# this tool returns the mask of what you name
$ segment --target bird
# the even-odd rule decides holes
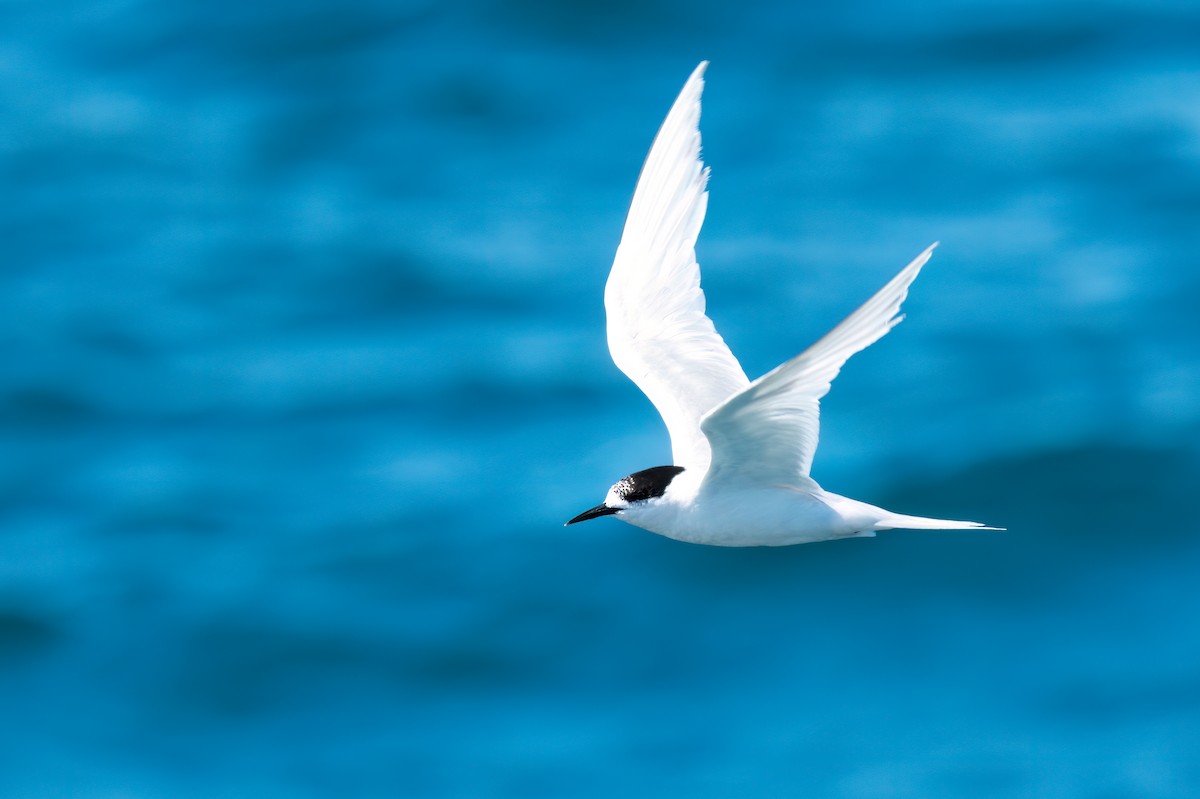
[[[670,436],[673,463],[636,472],[612,484],[602,503],[568,520],[567,526],[606,515],[677,541],[716,546],[781,546],[874,535],[889,529],[1002,529],[980,523],[904,515],[824,490],[809,474],[819,435],[819,404],[847,359],[881,338],[904,318],[898,312],[914,279],[931,256],[936,242],[915,258],[872,297],[808,349],[751,382],[707,315],[694,246],[706,214],[709,171],[701,159],[700,106],[707,60],[696,66],[664,120],[642,168],[604,293],[609,351],[615,363],[643,392],[660,413]]]

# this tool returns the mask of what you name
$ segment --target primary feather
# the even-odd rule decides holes
[[[663,123],[643,167],[605,291],[608,343],[614,363],[644,392],[662,416],[670,435],[674,463],[702,473],[710,460],[709,445],[700,428],[701,417],[749,384],[749,380],[706,314],[706,306],[694,246],[706,212],[708,171],[700,160],[699,114],[706,61],[693,72]]]
[[[831,383],[849,357],[876,342],[904,318],[898,312],[912,282],[929,258],[936,243],[925,250],[870,299],[807,350],[759,378],[707,414],[700,424],[713,452],[708,477],[810,489],[815,486],[809,475],[819,436],[819,400],[829,391]]]

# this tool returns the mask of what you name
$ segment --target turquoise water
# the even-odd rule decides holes
[[[3,234],[0,404],[0,795],[19,797],[475,797],[479,796],[1192,797],[1200,780],[1200,527],[1195,509],[1200,452],[1200,9],[1188,3],[856,3],[819,11],[795,4],[301,3],[256,4],[12,3],[0,7],[0,230]],[[911,533],[777,550],[721,550],[680,545],[608,519],[563,529],[625,473],[670,461],[658,415],[607,358],[601,292],[642,158],[675,93],[700,59],[712,59],[702,124],[713,193],[699,251],[712,316],[752,377],[803,349],[935,239],[943,242],[906,303],[908,322],[845,368],[826,404],[814,475],[830,489],[905,512],[1007,525],[1006,534]]]

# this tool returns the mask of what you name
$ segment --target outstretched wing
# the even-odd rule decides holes
[[[702,416],[749,384],[748,379],[707,315],[694,248],[706,212],[708,171],[700,161],[700,99],[706,62],[702,62],[689,78],[662,125],[641,172],[605,292],[609,349],[615,363],[648,397],[662,416],[670,434],[674,464],[703,472],[710,458],[708,441],[699,428]]]
[[[880,291],[807,350],[758,379],[709,413],[700,423],[712,450],[712,463],[705,480],[733,481],[808,489],[816,486],[809,474],[819,435],[819,402],[848,358],[881,338],[904,318],[898,312],[912,282],[931,255],[936,242],[909,264]]]

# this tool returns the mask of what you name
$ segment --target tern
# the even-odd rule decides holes
[[[705,60],[695,69],[668,113],[644,163],[605,290],[608,344],[613,361],[652,401],[669,430],[674,464],[638,471],[614,483],[601,504],[572,518],[567,525],[608,515],[666,537],[690,543],[725,546],[779,546],[872,535],[887,529],[998,529],[978,523],[903,515],[823,490],[809,474],[819,435],[819,402],[848,358],[881,338],[903,318],[898,312],[909,288],[937,244],[931,245],[870,299],[809,348],[751,383],[707,315],[694,246],[706,213],[709,170],[701,161],[699,122]]]

